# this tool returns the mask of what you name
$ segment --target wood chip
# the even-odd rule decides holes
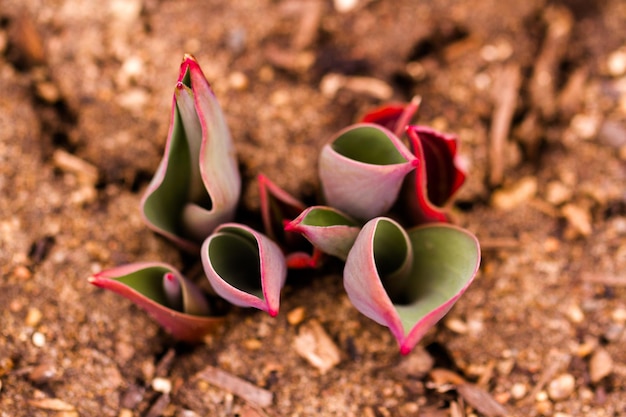
[[[165,410],[171,401],[169,394],[162,394],[153,404],[145,415],[145,417],[159,417],[163,415]]]
[[[493,417],[506,416],[510,414],[506,408],[500,404],[486,391],[473,384],[465,383],[466,384],[461,384],[456,387],[457,391],[465,401],[469,405],[480,413],[488,417]]]
[[[572,14],[567,7],[563,6],[546,7],[543,18],[548,25],[545,39],[537,59],[534,65],[534,69],[529,88],[532,106],[538,109],[544,120],[549,120],[554,116],[556,108],[556,88],[558,81],[559,66],[567,52],[567,48],[574,21]]]
[[[582,279],[587,282],[603,285],[609,286],[620,287],[626,287],[626,276],[622,276],[602,274],[588,273],[582,274]]]
[[[42,399],[35,399],[29,400],[29,404],[36,408],[53,411],[59,411],[57,412],[66,411],[75,411],[75,407],[68,403],[59,399],[55,398],[46,398]]]
[[[245,380],[229,373],[212,366],[208,366],[193,376],[193,380],[200,379],[225,390],[230,392],[246,401],[261,407],[266,407],[271,405],[273,401],[273,395],[270,391],[260,388]]]
[[[465,379],[456,373],[450,370],[442,368],[436,368],[429,371],[429,376],[433,383],[438,386],[445,385],[461,385],[466,383]]]
[[[519,91],[521,84],[521,70],[518,65],[511,64],[504,67],[498,75],[494,84],[494,97],[495,107],[490,130],[489,155],[489,181],[491,185],[500,185],[504,177],[505,165],[507,160],[505,152],[507,140],[511,129],[511,124],[519,95]]]
[[[298,354],[306,360],[323,374],[330,370],[340,362],[340,351],[336,345],[318,321],[313,319],[301,326],[297,335],[294,341],[294,348]]]
[[[53,162],[56,168],[60,169],[62,171],[75,174],[81,183],[87,185],[92,185],[96,184],[99,175],[96,167],[80,158],[68,152],[61,149],[54,150],[53,158]]]
[[[358,94],[364,94],[382,100],[389,100],[393,94],[393,88],[385,82],[379,79],[371,77],[355,76],[345,76],[341,74],[333,73],[329,73],[321,80],[320,87],[322,94],[328,97],[334,97],[340,89],[346,89]]]

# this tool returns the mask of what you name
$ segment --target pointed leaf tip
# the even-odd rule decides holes
[[[360,228],[359,224],[348,216],[331,207],[319,206],[314,206],[306,209],[295,219],[286,225],[284,229],[302,234],[308,240],[318,249],[325,253],[339,258],[345,260],[350,249],[359,232]]]
[[[163,158],[142,199],[141,206],[144,219],[152,229],[170,239],[188,251],[196,251],[201,243],[216,226],[233,218],[240,192],[241,182],[232,139],[222,111],[197,61],[190,55],[184,55],[173,99],[169,130]]]
[[[163,327],[177,339],[189,342],[198,342],[206,335],[215,331],[223,322],[223,318],[209,316],[209,306],[204,296],[196,286],[185,278],[176,270],[168,264],[152,262],[133,263],[102,271],[88,278],[88,282],[98,287],[112,291],[128,299],[143,309]],[[166,286],[171,284],[178,288],[180,298],[176,300],[177,305],[170,304],[170,295]]]
[[[447,224],[427,225],[410,230],[407,235],[410,242],[409,252],[412,256],[408,274],[402,275],[392,274],[393,279],[385,278],[384,270],[392,270],[399,261],[395,257],[396,249],[386,253],[376,249],[376,235],[381,220],[374,219],[364,226],[348,256],[344,271],[344,285],[351,301],[360,312],[377,322],[389,328],[396,339],[402,354],[408,354],[430,328],[434,326],[452,307],[469,286],[477,273],[480,262],[480,248],[477,240],[469,231]],[[386,238],[399,241],[404,239],[398,233],[386,233]]]

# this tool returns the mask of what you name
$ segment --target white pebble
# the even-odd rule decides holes
[[[168,394],[171,392],[172,386],[171,381],[168,379],[159,377],[155,377],[152,381],[151,385],[153,390],[164,394]]]
[[[550,382],[547,389],[549,397],[554,401],[558,401],[563,400],[569,397],[574,391],[576,382],[574,377],[570,374],[562,374]]]
[[[37,347],[41,347],[45,346],[46,340],[45,335],[39,332],[35,332],[32,336],[32,343]]]
[[[609,72],[612,76],[620,76],[626,73],[626,49],[620,49],[610,54],[607,61],[607,65]]]
[[[622,307],[617,307],[612,313],[612,317],[613,321],[619,324],[626,324],[626,308]]]
[[[358,4],[358,0],[334,0],[334,6],[337,11],[342,13],[350,11],[354,9]]]
[[[527,388],[525,384],[521,383],[515,383],[511,388],[510,392],[512,397],[516,400],[519,400],[523,398],[527,393]]]

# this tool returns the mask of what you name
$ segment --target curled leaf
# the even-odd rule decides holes
[[[444,206],[465,181],[465,174],[459,166],[457,155],[457,138],[452,135],[447,135],[423,126],[408,126],[407,131],[412,151],[421,162],[421,166],[407,177],[403,194],[402,203],[406,205],[406,210],[414,223],[439,222],[447,222],[448,218]]]
[[[110,290],[128,299],[145,310],[163,327],[178,339],[191,342],[200,341],[207,334],[211,333],[223,322],[222,318],[209,316],[210,312],[209,304],[200,290],[173,267],[164,263],[150,262],[144,262],[120,266],[103,271],[89,278],[89,282],[99,287]]]
[[[359,224],[348,216],[333,208],[322,206],[314,206],[306,209],[295,219],[284,227],[288,231],[298,232],[308,239],[314,246],[323,252],[341,259],[345,260],[350,249],[359,232],[360,228]]]
[[[321,253],[317,248],[313,248],[299,233],[286,229],[285,225],[298,216],[306,208],[304,204],[275,184],[264,175],[259,173],[258,178],[260,201],[260,208],[265,234],[278,243],[286,255],[287,267],[294,269],[314,268],[320,264]]]
[[[328,204],[358,219],[369,219],[387,212],[397,199],[404,177],[418,166],[418,160],[391,131],[379,125],[362,123],[352,126],[342,131],[323,148],[320,156],[319,169],[324,195]]]
[[[201,249],[201,257],[205,272],[215,292],[223,298],[235,305],[243,307],[253,307],[267,312],[274,317],[278,314],[280,298],[280,292],[284,284],[287,272],[285,258],[280,248],[268,237],[244,225],[233,223],[228,223],[218,227],[204,242]]]
[[[480,249],[476,238],[466,230],[446,224],[420,226],[407,232],[399,232],[397,224],[389,219],[379,218],[370,221],[364,226],[347,258],[344,271],[344,286],[353,305],[362,313],[376,322],[389,328],[398,342],[402,354],[407,354],[419,342],[426,332],[444,316],[472,282],[477,272],[480,261]],[[410,259],[410,267],[406,270],[405,265]]]
[[[233,143],[222,111],[196,60],[190,55],[185,55],[174,95],[168,136],[164,156],[142,199],[141,205],[144,219],[153,230],[167,237],[186,249],[192,251],[197,249],[200,243],[216,226],[233,218],[240,192],[241,184]]]

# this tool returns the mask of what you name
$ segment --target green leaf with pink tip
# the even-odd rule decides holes
[[[197,250],[200,244],[219,224],[232,220],[239,199],[241,184],[233,143],[222,111],[196,60],[191,55],[186,55],[181,66],[173,100],[170,125],[163,158],[142,199],[141,205],[144,219],[152,229],[172,240],[184,249],[191,251]]]
[[[218,295],[235,305],[243,307],[253,307],[267,312],[274,317],[278,314],[280,299],[280,293],[286,279],[287,269],[285,258],[279,246],[268,237],[244,225],[233,223],[228,223],[218,227],[204,242],[201,249],[201,256],[204,269],[211,285]]]
[[[193,342],[201,341],[204,336],[216,330],[223,322],[223,318],[210,316],[211,312],[207,300],[199,288],[173,267],[167,264],[155,262],[142,262],[117,267],[102,271],[89,278],[89,282],[97,286],[114,292],[128,299],[146,311],[164,328],[176,338],[184,341]]]
[[[375,218],[364,226],[347,258],[344,271],[344,286],[352,303],[360,312],[380,324],[389,328],[399,345],[402,354],[408,354],[429,329],[433,327],[451,308],[473,281],[480,263],[480,249],[477,239],[469,232],[461,228],[447,224],[427,225],[405,231],[391,219]],[[407,260],[410,266],[406,268]]]
[[[357,219],[366,220],[386,213],[396,201],[405,176],[418,167],[419,161],[392,132],[381,126],[374,124],[360,123],[343,130],[326,145],[322,149],[319,162],[320,179],[327,204]]]
[[[338,210],[331,207],[321,206],[314,206],[306,209],[295,219],[285,226],[285,230],[300,233],[307,239],[317,248],[323,252],[341,259],[345,260],[349,251],[357,236],[360,230],[360,224]]]

